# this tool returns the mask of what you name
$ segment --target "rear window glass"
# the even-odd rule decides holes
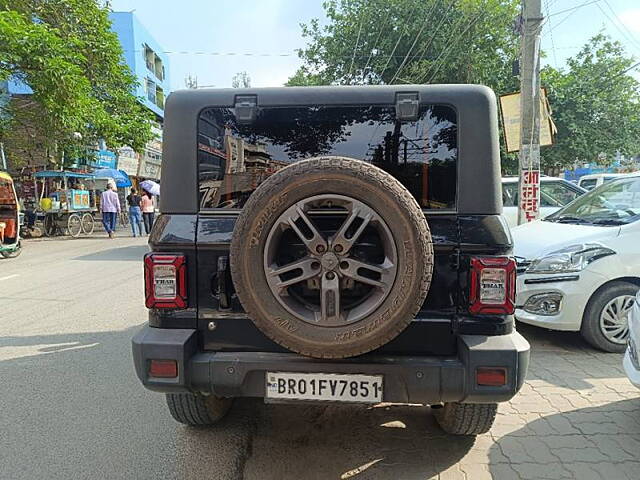
[[[597,182],[597,179],[584,179],[586,180],[582,180],[579,182],[579,186],[585,189],[589,189],[594,188]]]
[[[198,152],[200,208],[241,208],[258,185],[278,170],[293,162],[320,155],[338,155],[363,160],[384,169],[403,183],[424,209],[455,209],[457,174],[457,120],[455,111],[449,106],[430,105],[421,107],[418,120],[411,122],[400,122],[395,119],[395,108],[391,106],[321,106],[261,108],[255,121],[249,125],[236,123],[233,108],[208,108],[202,112],[199,119]]]

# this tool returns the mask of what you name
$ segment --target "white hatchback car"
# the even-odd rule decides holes
[[[629,315],[629,340],[628,345],[623,362],[624,369],[628,377],[633,384],[639,388],[640,388],[640,292],[638,292],[634,305]]]
[[[580,331],[589,343],[605,351],[624,352],[629,334],[627,316],[633,305],[640,283],[640,176],[629,176],[609,182],[584,195],[546,219],[513,228],[514,250],[518,264],[516,319],[522,322],[555,330]]]
[[[540,179],[540,218],[543,218],[555,212],[586,192],[584,189],[563,179],[555,177],[543,176]],[[516,176],[502,177],[503,216],[511,228],[517,226],[518,204],[518,194],[519,190],[518,183],[519,178]]]

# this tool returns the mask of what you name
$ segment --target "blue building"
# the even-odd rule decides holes
[[[112,30],[117,34],[123,50],[125,61],[137,79],[139,84],[135,94],[142,99],[143,104],[157,115],[160,121],[164,118],[164,101],[169,92],[170,86],[169,77],[169,59],[160,46],[139,21],[132,12],[112,12],[109,16],[112,23]]]

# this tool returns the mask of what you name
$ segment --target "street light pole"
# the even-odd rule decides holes
[[[540,45],[540,34],[542,21],[541,0],[522,0],[522,18],[523,24],[521,42],[520,70],[521,90],[521,116],[519,162],[520,167],[518,224],[535,220],[539,217],[540,191]]]

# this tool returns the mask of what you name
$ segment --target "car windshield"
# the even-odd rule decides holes
[[[640,219],[640,176],[614,180],[607,183],[589,192],[544,220],[548,221],[600,225],[620,225],[630,223]]]

